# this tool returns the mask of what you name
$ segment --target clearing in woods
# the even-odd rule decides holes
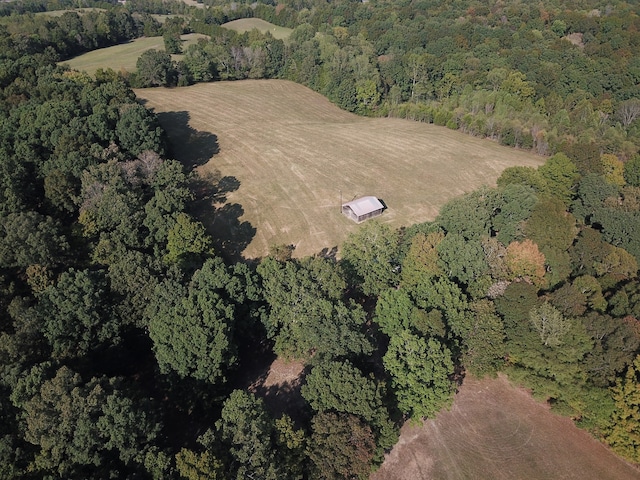
[[[197,215],[216,236],[226,236],[229,245],[241,245],[236,252],[252,259],[266,255],[272,245],[295,245],[294,256],[306,256],[339,246],[358,226],[341,214],[340,203],[365,195],[375,195],[389,207],[378,220],[396,228],[433,220],[441,206],[452,198],[486,185],[493,185],[504,168],[517,165],[537,167],[546,160],[531,153],[500,146],[491,141],[472,137],[446,128],[402,119],[361,117],[341,110],[322,96],[301,85],[281,80],[246,80],[233,82],[218,82],[173,89],[137,89],[136,94],[149,107],[154,109],[173,142],[175,158],[196,167],[203,178],[223,179],[229,187],[207,205],[201,204]]]
[[[640,476],[640,470],[618,457],[584,431],[577,428],[571,420],[552,413],[546,404],[537,402],[527,391],[514,387],[504,376],[494,379],[465,378],[450,411],[442,411],[436,417],[419,426],[405,425],[401,432],[400,440],[386,458],[380,469],[372,475],[371,480],[483,480],[536,480],[549,479],[602,480],[637,480]]]
[[[126,43],[96,50],[86,53],[60,63],[70,66],[73,69],[86,72],[93,76],[99,68],[106,69],[110,68],[116,72],[135,72],[137,60],[144,51],[152,49],[164,51],[164,41],[162,36],[155,37],[142,37]],[[195,43],[201,38],[210,38],[204,34],[189,34],[181,35],[183,49],[185,50],[190,44]],[[182,55],[172,55],[172,59],[176,61],[182,60]]]
[[[275,38],[283,40],[289,37],[292,29],[275,25],[259,18],[244,18],[225,23],[221,26],[233,30],[239,33],[242,33],[256,29],[264,34],[268,32]]]

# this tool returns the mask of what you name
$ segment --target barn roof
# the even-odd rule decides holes
[[[384,208],[384,206],[376,197],[372,196],[365,196],[347,203],[343,204],[343,207],[348,206],[357,216],[361,216]]]

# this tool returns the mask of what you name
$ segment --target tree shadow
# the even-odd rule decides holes
[[[242,253],[255,236],[257,230],[248,221],[240,221],[240,217],[244,214],[244,209],[239,203],[225,203],[222,207],[215,210],[209,223],[205,225],[214,239],[214,249],[225,259],[231,262],[242,261]]]
[[[192,212],[205,227],[212,238],[215,251],[223,258],[231,262],[243,261],[242,253],[253,239],[257,231],[248,221],[241,221],[240,217],[244,214],[244,209],[239,203],[228,203],[228,194],[240,189],[240,182],[235,176],[224,176],[217,170],[205,176],[197,176],[192,180],[191,187],[195,194],[195,198],[192,204]]]
[[[164,112],[156,114],[159,122],[162,127],[167,133],[171,140],[170,152],[170,156],[181,162],[187,169],[191,170],[198,166],[206,164],[211,158],[219,152],[218,136],[209,132],[195,130],[189,125],[190,115],[188,111],[179,111],[177,112]],[[180,147],[175,149],[174,145],[188,145],[188,148]]]
[[[305,418],[307,417],[306,412],[307,404],[301,393],[301,387],[303,383],[302,377],[291,381],[286,381],[266,387],[262,384],[256,388],[255,393],[264,399],[265,405],[267,409],[273,418],[279,418],[284,414],[288,415],[299,428],[303,423]]]
[[[322,258],[328,259],[336,261],[337,260],[338,246],[334,246],[330,248],[326,247],[321,250],[316,256]]]

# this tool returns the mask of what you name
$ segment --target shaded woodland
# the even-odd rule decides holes
[[[1,478],[366,478],[395,443],[402,423],[432,417],[449,404],[466,373],[481,376],[504,372],[627,459],[640,463],[640,322],[640,188],[638,58],[637,8],[619,1],[607,7],[596,1],[553,2],[543,5],[460,2],[354,2],[239,5],[234,15],[254,15],[295,29],[288,43],[254,32],[239,36],[218,27],[233,14],[223,5],[197,11],[180,4],[132,1],[124,8],[100,3],[106,11],[48,17],[30,14],[53,6],[39,2],[2,4],[0,31],[0,447]],[[364,114],[398,115],[457,128],[550,156],[542,167],[505,169],[494,188],[483,188],[444,205],[435,221],[395,230],[374,221],[366,223],[340,247],[341,254],[292,259],[290,249],[276,245],[268,258],[233,262],[215,247],[220,241],[189,213],[202,187],[190,167],[171,159],[166,138],[154,115],[138,103],[130,87],[153,78],[174,83],[273,77],[307,83],[345,108]],[[182,63],[163,60],[170,75],[147,77],[144,68],[131,76],[103,70],[94,78],[56,65],[57,59],[136,36],[152,26],[167,35],[190,28],[213,36],[188,50]],[[239,386],[255,356],[292,358],[305,363],[301,407],[275,415],[262,398]],[[160,27],[147,13],[189,13]],[[582,46],[566,40],[580,32]]]

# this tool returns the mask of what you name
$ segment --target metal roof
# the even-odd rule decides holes
[[[358,217],[384,208],[383,204],[374,196],[366,196],[343,204],[343,208],[347,205]]]

